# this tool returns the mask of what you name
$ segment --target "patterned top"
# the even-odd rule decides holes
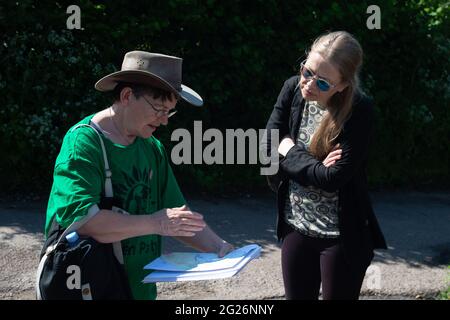
[[[313,186],[303,186],[292,180],[289,180],[289,196],[286,200],[285,211],[285,221],[294,228],[303,234],[313,237],[324,238],[335,238],[339,237],[337,209],[338,203],[338,196],[337,192],[327,192]],[[313,136],[327,112],[327,110],[314,101],[310,101],[305,104],[296,144],[302,147],[308,149]]]

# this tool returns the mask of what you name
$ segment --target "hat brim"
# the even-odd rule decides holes
[[[187,102],[195,106],[199,106],[199,107],[203,105],[203,100],[199,94],[192,89],[182,84],[182,86],[181,84],[182,89],[179,93],[181,98],[185,100]]]
[[[102,92],[106,92],[114,90],[118,82],[125,82],[146,85],[159,88],[174,93],[177,99],[181,98],[187,102],[195,106],[203,106],[203,100],[200,95],[190,88],[182,84],[178,90],[168,83],[168,82],[154,74],[143,70],[127,70],[125,71],[118,71],[105,76],[95,83],[95,89]]]

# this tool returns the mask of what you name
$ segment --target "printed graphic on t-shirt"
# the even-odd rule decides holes
[[[140,170],[134,166],[129,174],[124,174],[120,173],[120,180],[115,181],[114,188],[116,193],[119,198],[123,199],[123,207],[134,214],[146,214],[149,206],[149,201],[153,201],[155,204],[155,200],[151,199],[152,195],[151,196],[150,178],[149,173],[150,169]]]

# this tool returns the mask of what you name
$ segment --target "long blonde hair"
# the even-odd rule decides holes
[[[319,127],[313,137],[309,149],[312,154],[319,160],[323,160],[333,148],[336,143],[336,139],[343,129],[344,124],[351,114],[354,95],[361,92],[358,74],[362,64],[363,52],[361,47],[357,40],[350,34],[344,31],[338,31],[325,34],[317,38],[312,45],[309,53],[314,52],[319,54],[339,71],[342,82],[346,82],[349,85],[341,92],[337,92],[329,98],[327,105],[328,113],[323,119]]]

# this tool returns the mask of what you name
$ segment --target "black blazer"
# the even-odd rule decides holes
[[[365,96],[359,95],[354,98],[352,114],[345,124],[343,130],[337,139],[342,149],[342,157],[332,166],[327,168],[306,150],[297,145],[291,148],[285,157],[280,157],[279,170],[275,180],[279,182],[276,186],[278,203],[277,234],[279,241],[285,236],[284,207],[288,190],[288,182],[290,178],[302,185],[317,187],[329,192],[338,191],[339,202],[338,212],[340,236],[346,256],[350,262],[356,259],[371,259],[375,248],[387,249],[387,245],[372,208],[367,185],[366,170],[369,144],[372,131],[374,109],[372,101]],[[294,76],[285,82],[267,124],[266,129],[268,134],[266,142],[270,147],[270,129],[279,129],[279,141],[287,134],[296,142],[305,102],[298,87],[299,81],[299,76]]]

